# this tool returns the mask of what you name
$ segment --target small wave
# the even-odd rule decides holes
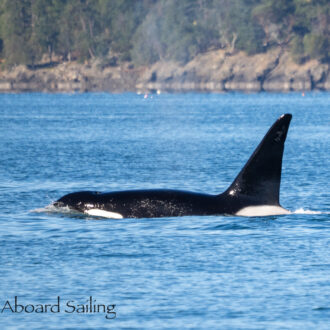
[[[234,223],[226,223],[224,224],[220,224],[206,229],[221,230],[248,230],[252,228],[250,226]]]
[[[319,211],[308,210],[301,208],[298,209],[292,212],[294,214],[324,214],[323,212]]]
[[[314,308],[313,309],[313,310],[318,311],[329,311],[330,309],[330,307],[316,307]]]
[[[46,206],[45,207],[41,208],[34,209],[29,212],[33,213],[73,213],[74,211],[67,206],[63,207],[59,207],[54,205],[55,204],[50,204]]]

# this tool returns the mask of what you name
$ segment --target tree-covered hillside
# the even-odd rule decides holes
[[[25,64],[33,65],[39,62],[46,53],[50,62],[55,55],[67,60],[76,59],[82,61],[97,57],[106,65],[115,65],[118,61],[129,60],[139,65],[151,64],[161,59],[186,62],[198,54],[214,49],[225,48],[231,51],[242,50],[250,54],[262,52],[279,45],[288,49],[297,63],[314,58],[327,63],[330,57],[330,0],[0,0],[0,57],[6,65]]]

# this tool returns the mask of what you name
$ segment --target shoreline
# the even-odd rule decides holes
[[[134,92],[147,93],[159,91],[164,92],[213,92],[218,93],[235,91],[240,92],[287,92],[330,91],[330,83],[329,64],[312,60],[300,65],[296,64],[291,58],[290,54],[278,46],[266,53],[249,56],[242,52],[231,53],[226,50],[211,51],[198,56],[186,64],[164,61],[158,62],[149,67],[134,67],[132,63],[128,62],[115,66],[102,67],[99,60],[95,60],[88,63],[82,64],[75,62],[62,62],[49,65],[37,65],[40,67],[34,69],[21,65],[15,67],[9,70],[0,71],[0,93],[33,92],[65,93],[70,92]]]

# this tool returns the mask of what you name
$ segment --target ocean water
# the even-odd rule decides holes
[[[282,94],[171,94],[151,95],[115,94],[0,94],[0,328],[5,329],[106,329],[330,329],[330,205],[329,201],[330,93]],[[283,113],[293,113],[284,153],[281,191],[281,205],[293,212],[288,215],[265,217],[235,217],[219,216],[148,219],[108,219],[72,214],[45,212],[45,207],[66,193],[85,189],[105,191],[148,188],[170,188],[217,194],[224,191],[236,176],[272,123]]]

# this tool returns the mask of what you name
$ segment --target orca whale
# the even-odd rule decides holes
[[[280,206],[279,198],[283,152],[286,138],[292,115],[284,113],[270,128],[247,162],[228,189],[219,195],[212,195],[186,191],[165,189],[149,190],[135,190],[111,192],[85,191],[76,192],[65,195],[52,204],[56,207],[68,207],[73,210],[91,215],[118,219],[123,218],[153,218],[164,217],[222,215],[257,216],[284,214],[291,213]]]

